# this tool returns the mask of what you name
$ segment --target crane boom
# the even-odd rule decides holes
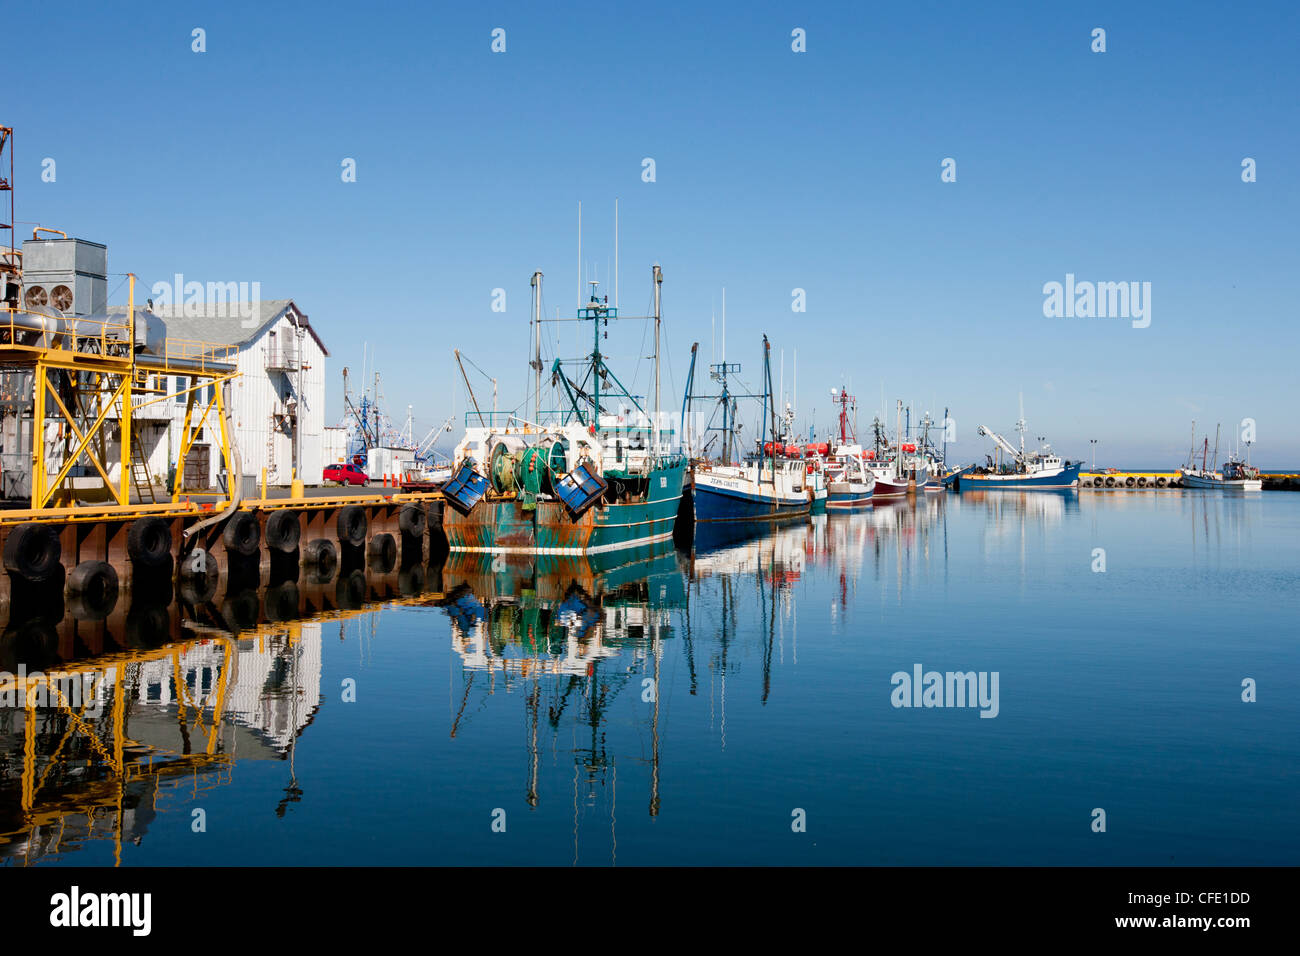
[[[473,392],[472,387],[469,382],[468,377],[461,360],[461,352],[456,348],[454,354],[466,385],[469,396],[479,417],[480,425],[485,425],[484,417],[482,412],[478,405],[477,400]]]
[[[417,458],[423,457],[430,449],[440,434],[445,431],[450,432],[455,415],[448,418],[443,424],[432,429],[428,432],[417,449],[416,454]]]
[[[999,434],[993,431],[986,426],[981,425],[977,428],[979,434],[993,439],[995,443],[1014,459],[1018,461],[1021,457],[1021,452],[1005,438]]]

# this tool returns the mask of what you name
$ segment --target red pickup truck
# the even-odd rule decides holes
[[[326,466],[323,471],[323,482],[334,482],[340,485],[356,485],[369,486],[369,480],[364,470],[359,466],[353,463],[335,463]]]

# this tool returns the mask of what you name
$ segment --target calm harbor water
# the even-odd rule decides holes
[[[77,706],[0,706],[0,857],[5,865],[486,864],[1295,864],[1300,861],[1300,670],[1297,666],[1300,495],[1169,492],[936,494],[858,514],[811,518],[751,537],[699,533],[692,545],[591,562],[456,559],[375,578],[348,568],[337,581],[232,594],[198,610],[142,596],[105,622],[11,608],[0,646],[0,669],[44,672]],[[975,671],[991,695],[984,706],[900,706],[896,675]],[[1255,681],[1255,702],[1242,701],[1246,680]]]

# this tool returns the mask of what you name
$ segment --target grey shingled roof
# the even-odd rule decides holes
[[[186,306],[156,306],[153,311],[165,324],[169,338],[185,339],[220,344],[241,346],[257,338],[265,328],[278,320],[291,305],[297,310],[303,327],[311,334],[326,356],[330,353],[310,323],[306,314],[289,298],[231,305],[219,304],[199,306],[201,315],[186,315]],[[109,306],[108,315],[126,316],[126,306]],[[255,325],[245,326],[250,305]]]

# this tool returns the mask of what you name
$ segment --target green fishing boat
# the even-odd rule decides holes
[[[446,501],[443,526],[451,552],[564,555],[600,553],[643,546],[672,537],[686,472],[686,459],[675,447],[676,435],[663,425],[659,409],[659,346],[661,269],[653,267],[654,314],[621,317],[593,282],[590,299],[571,321],[592,324],[592,351],[578,361],[554,360],[549,381],[560,400],[558,410],[535,410],[531,418],[474,411],[466,415],[466,432],[453,453],[453,476],[443,489]],[[622,319],[654,322],[654,410],[647,409],[645,397],[631,394],[608,365],[600,345],[611,324]],[[542,387],[540,291],[541,272],[533,276],[536,398],[539,407]]]

